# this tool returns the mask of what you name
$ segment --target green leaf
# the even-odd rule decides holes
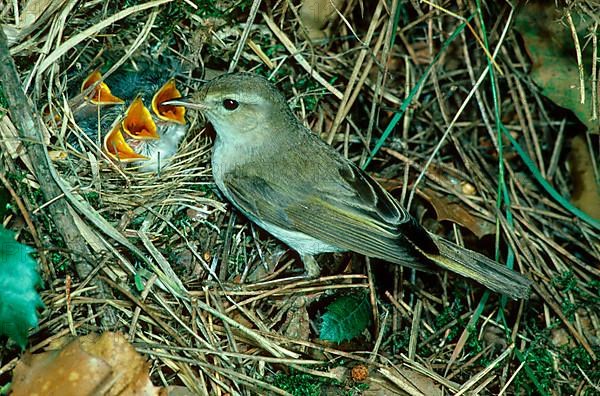
[[[135,273],[137,274],[134,274],[134,282],[136,289],[138,292],[142,292],[144,289],[144,283],[139,273]]]
[[[340,343],[346,340],[350,340],[361,334],[371,323],[371,306],[367,293],[358,293],[340,297],[333,302],[327,307],[327,311],[322,317],[320,327],[320,339]]]
[[[26,346],[29,328],[37,326],[38,320],[37,309],[43,307],[42,301],[35,288],[42,282],[37,270],[37,264],[30,254],[33,249],[14,240],[14,233],[0,227],[0,335],[6,335],[23,348]]]

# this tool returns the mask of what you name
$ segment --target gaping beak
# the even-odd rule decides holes
[[[174,122],[185,126],[185,107],[176,105],[166,104],[166,101],[180,99],[181,95],[180,91],[176,88],[175,80],[171,79],[161,87],[154,96],[152,100],[152,110],[160,120]]]
[[[105,136],[103,143],[103,149],[109,156],[122,162],[132,162],[142,160],[146,160],[149,158],[135,152],[131,146],[126,142],[121,129],[121,123],[117,122],[114,126],[110,133]]]
[[[192,102],[193,96],[188,95],[183,97],[171,99],[164,101],[159,105],[164,106],[179,106],[190,109],[201,111],[205,110],[209,107],[201,103]]]
[[[100,105],[119,104],[124,102],[122,99],[112,94],[110,89],[106,83],[102,81],[103,82],[98,83],[102,78],[101,74],[98,70],[94,70],[83,82],[81,88],[81,93],[85,93],[93,84],[94,86],[88,96],[84,96],[94,104]]]
[[[124,132],[136,140],[153,139],[159,139],[160,137],[157,131],[157,127],[149,110],[143,104],[141,97],[137,97],[132,103],[128,109],[124,118],[121,124]]]

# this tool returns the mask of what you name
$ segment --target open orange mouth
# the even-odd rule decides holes
[[[159,90],[154,96],[152,100],[152,109],[159,119],[166,121],[171,121],[183,125],[185,124],[185,107],[168,105],[161,105],[165,101],[182,97],[181,93],[176,87],[175,80],[171,79],[160,88]]]
[[[149,110],[143,104],[141,97],[137,97],[132,103],[128,109],[122,123],[122,127],[124,132],[133,138],[138,140],[151,139],[159,139],[159,135],[157,131],[157,127]]]
[[[99,84],[95,85],[89,96],[84,97],[89,100],[94,104],[101,105],[118,104],[122,104],[124,101],[120,98],[112,94],[110,89],[105,82],[100,82]],[[102,79],[101,73],[97,70],[96,70],[87,77],[82,84],[81,89],[82,93]]]
[[[103,142],[103,149],[109,156],[122,162],[130,162],[150,159],[135,152],[131,146],[127,143],[121,130],[121,123],[116,123],[111,132],[106,135]]]

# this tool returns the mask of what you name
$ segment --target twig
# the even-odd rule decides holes
[[[53,267],[49,267],[46,255],[43,250],[43,247],[35,226],[24,203],[4,175],[4,170],[1,168],[2,164],[0,161],[0,180],[15,202],[29,229],[44,269],[47,275],[48,276],[52,275],[53,279],[57,277]]]
[[[309,63],[300,53],[288,37],[273,21],[273,20],[263,13],[262,15],[264,20],[272,31],[296,60],[309,74],[329,91],[339,99],[343,99],[344,95],[338,89],[333,86],[315,70],[311,67]]]
[[[581,48],[576,28],[575,28],[571,14],[569,8],[565,8],[566,16],[568,24],[570,28],[575,48],[579,76],[580,96],[580,103],[583,104],[585,103],[585,75],[583,63],[582,58]]]
[[[342,101],[335,119],[327,137],[327,143],[331,144],[339,126],[349,111],[354,102],[350,100],[355,82],[366,57],[369,54],[370,50],[369,46],[380,21],[380,16],[383,9],[382,1],[379,1],[368,30],[364,42],[364,46],[361,50],[355,63],[353,70],[346,87]],[[365,76],[368,72],[365,69]]]
[[[51,200],[62,194],[61,188],[53,182],[52,169],[53,165],[50,161],[44,146],[38,143],[31,142],[42,142],[42,126],[39,115],[34,113],[22,89],[13,59],[10,55],[7,43],[7,39],[2,29],[0,29],[0,80],[9,105],[11,117],[22,139],[30,157],[37,180],[44,181],[39,185],[46,201]],[[66,245],[72,250],[76,271],[81,278],[85,278],[93,269],[91,263],[93,258],[87,244],[79,232],[75,223],[69,212],[70,208],[67,202],[63,200],[56,200],[48,209],[53,220]],[[94,285],[98,287],[97,296],[101,298],[106,298],[111,294],[100,280],[95,280]],[[110,326],[115,322],[112,313],[102,317],[104,324]]]
[[[246,21],[246,25],[238,43],[234,56],[229,66],[228,70],[230,73],[234,71],[247,41],[253,23],[258,11],[261,1],[262,0],[254,0],[250,10],[249,15]]]

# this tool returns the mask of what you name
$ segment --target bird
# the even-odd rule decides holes
[[[138,170],[144,172],[157,172],[166,167],[177,151],[178,146],[188,130],[185,118],[185,107],[162,105],[161,102],[182,96],[173,77],[165,80],[163,71],[155,66],[144,65],[140,70],[129,70],[117,72],[104,80],[99,70],[95,70],[84,79],[80,88],[80,93],[84,98],[84,105],[77,108],[74,113],[75,119],[86,135],[94,141],[100,134],[102,148],[109,158],[121,163],[135,165]]]
[[[475,280],[493,291],[504,294],[514,299],[528,298],[532,281],[522,275],[478,253],[459,246],[424,229],[397,200],[370,176],[323,141],[295,116],[282,93],[264,77],[251,73],[243,72],[222,75],[208,82],[191,95],[163,102],[163,105],[181,106],[202,112],[214,128],[216,135],[211,158],[213,176],[216,184],[225,197],[250,220],[299,253],[308,277],[317,277],[321,270],[313,255],[324,253],[351,251],[370,257],[428,272],[436,272],[436,266]]]

